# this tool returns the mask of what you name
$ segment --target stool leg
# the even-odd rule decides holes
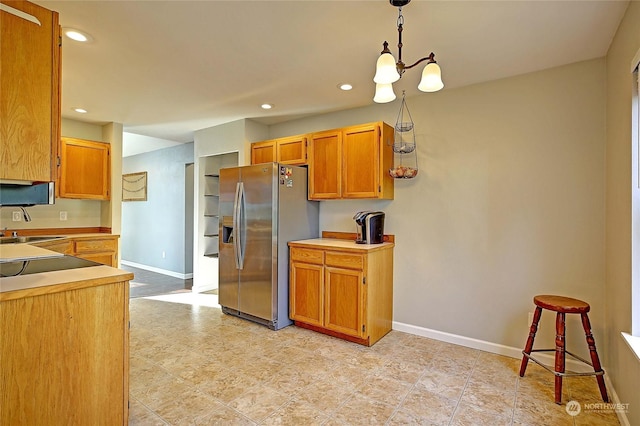
[[[565,373],[565,313],[558,312],[556,318],[556,343],[555,366],[555,373]],[[561,404],[562,394],[562,375],[555,375],[555,404]]]
[[[595,341],[592,335],[590,323],[588,316],[586,313],[581,314],[582,322],[586,337],[586,339],[590,353],[591,359],[593,366],[595,372],[601,372],[603,371],[600,363],[595,344]],[[604,402],[609,402],[603,375],[596,375],[597,381],[602,398]]]
[[[523,353],[523,357],[521,364],[520,373],[519,372],[520,377],[523,377],[528,363],[529,358],[526,356],[524,354],[530,355],[533,347],[535,336],[537,332],[538,324],[541,316],[542,308],[536,307],[534,314],[532,323],[530,327],[530,332]]]

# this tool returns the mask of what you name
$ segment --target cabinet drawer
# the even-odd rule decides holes
[[[117,249],[117,241],[114,239],[99,239],[97,240],[81,240],[75,241],[75,252],[78,253],[107,252],[111,251],[115,252]]]
[[[292,261],[298,261],[307,263],[318,264],[322,264],[324,256],[323,255],[323,251],[310,249],[298,248],[292,247],[290,255]]]
[[[352,269],[362,270],[364,267],[364,259],[362,255],[342,253],[340,252],[330,252],[326,252],[325,264],[328,266],[332,266],[345,268]]]

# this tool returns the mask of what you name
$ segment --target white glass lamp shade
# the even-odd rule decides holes
[[[393,87],[391,83],[387,84],[376,84],[376,90],[374,98],[374,102],[379,103],[387,103],[392,101],[396,99],[396,96],[393,90]]]
[[[396,65],[395,58],[389,53],[382,53],[378,59],[376,65],[376,73],[374,77],[374,82],[380,84],[390,84],[399,80],[400,76],[397,70]]]
[[[437,63],[433,62],[429,62],[425,67],[423,71],[421,80],[418,86],[418,90],[425,92],[435,92],[441,90],[444,86],[441,77],[441,72],[440,68]]]

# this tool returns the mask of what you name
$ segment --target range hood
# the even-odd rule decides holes
[[[49,182],[40,184],[28,185],[14,184],[4,183],[0,184],[0,207],[7,206],[28,206],[54,204],[55,200],[54,182]]]

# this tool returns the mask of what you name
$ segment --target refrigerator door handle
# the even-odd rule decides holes
[[[245,213],[245,194],[243,182],[238,183],[237,212],[237,225],[235,229],[237,229],[237,269],[243,270],[244,266],[244,261],[245,247],[246,243],[242,238],[244,230],[243,220]]]
[[[232,234],[233,246],[234,258],[236,269],[240,269],[238,253],[238,237],[239,213],[239,205],[240,187],[241,183],[237,183],[234,198],[233,212],[232,219]]]

